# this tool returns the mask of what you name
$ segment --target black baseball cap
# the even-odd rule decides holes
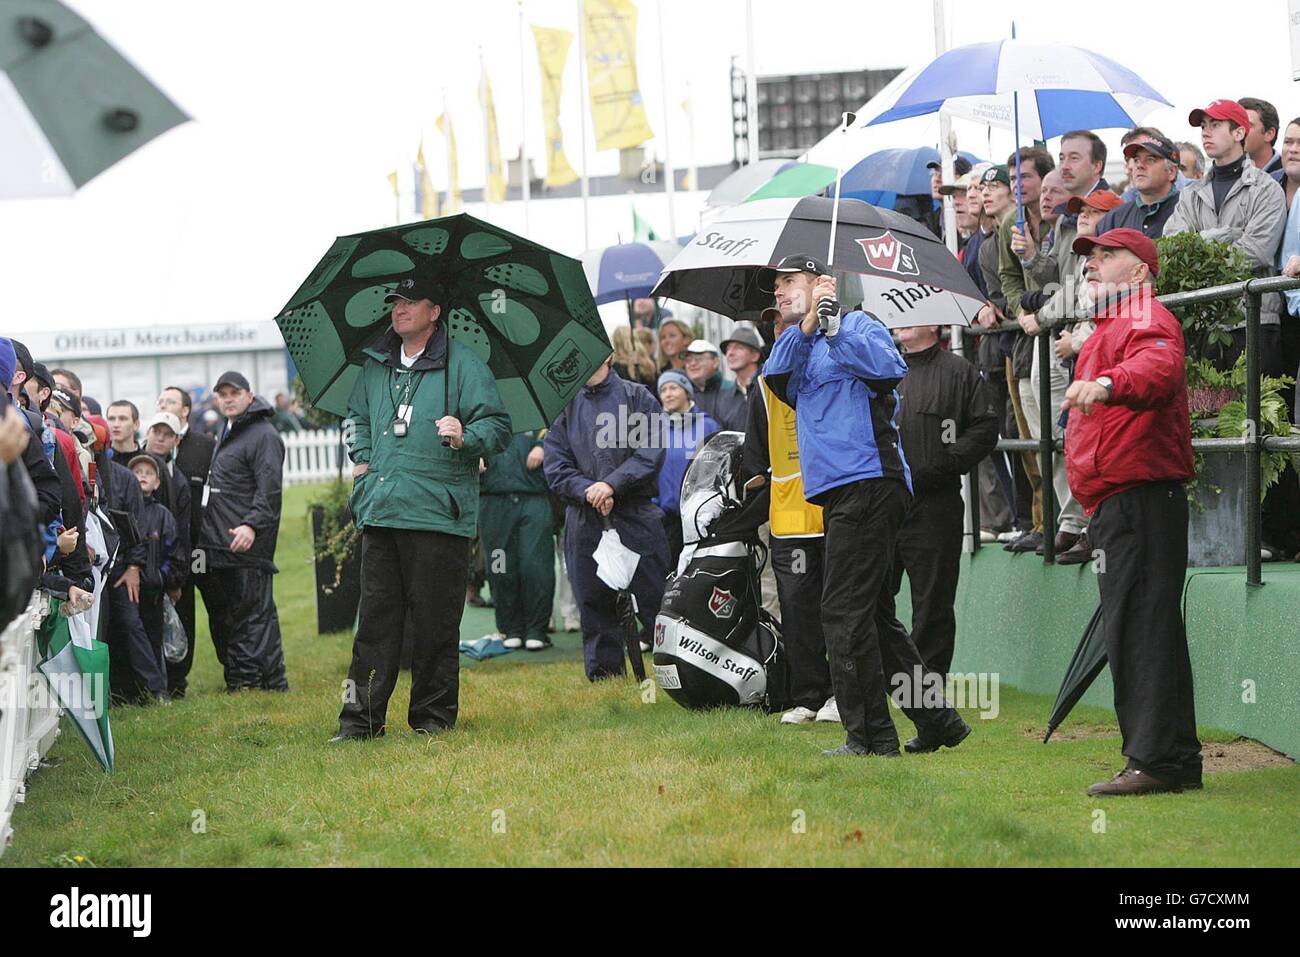
[[[73,394],[63,389],[55,388],[51,392],[51,401],[56,401],[73,413],[75,417],[80,418],[82,414],[82,409],[80,400]]]
[[[990,166],[983,174],[980,181],[980,185],[986,185],[994,182],[1003,184],[1010,188],[1009,172],[1006,166]]]
[[[214,387],[214,392],[219,390],[223,385],[231,385],[239,389],[246,391],[252,391],[247,378],[237,371],[227,371],[221,375]]]
[[[30,379],[34,374],[34,364],[32,356],[29,349],[23,343],[16,339],[12,338],[10,340],[13,346],[18,366],[22,369],[26,377]]]
[[[436,304],[441,302],[442,292],[441,287],[434,281],[416,277],[408,277],[400,282],[395,290],[384,297],[384,303],[390,303],[397,298],[413,301],[417,301],[427,299]]]
[[[35,362],[33,376],[41,386],[53,390],[55,387],[55,383],[45,364],[39,362]]]
[[[783,258],[774,266],[761,269],[758,275],[759,290],[769,293],[775,291],[776,274],[806,272],[817,276],[830,275],[829,270],[817,258],[804,254],[793,254]]]
[[[954,157],[954,175],[959,177],[969,172],[972,168],[972,164],[969,160],[959,155]],[[942,163],[939,161],[933,161],[927,164],[927,169],[934,170],[942,170]]]
[[[1165,140],[1146,139],[1133,142],[1124,147],[1123,153],[1126,158],[1131,158],[1139,151],[1144,151],[1178,165],[1181,161],[1179,152],[1172,142]]]

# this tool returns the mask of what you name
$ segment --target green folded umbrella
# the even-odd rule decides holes
[[[72,10],[55,0],[0,0],[0,171],[0,199],[67,195],[157,136],[190,118]]]
[[[348,398],[365,358],[360,353],[390,327],[390,308],[383,300],[405,278],[415,275],[438,280],[448,291],[447,323],[454,342],[472,349],[489,365],[516,432],[548,427],[612,350],[580,262],[466,214],[339,237],[276,319],[312,403],[337,415],[346,415]]]
[[[109,716],[109,652],[106,643],[91,638],[85,626],[73,635],[68,618],[58,612],[63,602],[51,598],[48,612],[37,630],[37,640],[42,659],[37,666],[67,716],[80,733],[105,771],[112,772],[114,764],[114,746]]]
[[[780,173],[745,198],[745,202],[774,198],[800,198],[816,194],[835,181],[836,168],[815,164],[802,163],[792,166]]]

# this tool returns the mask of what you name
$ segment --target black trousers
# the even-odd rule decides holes
[[[454,727],[458,712],[460,626],[470,571],[470,539],[431,531],[367,528],[362,531],[361,597],[358,623],[339,722],[339,733],[346,736],[378,735],[385,727],[388,702],[396,685],[404,627],[408,616],[413,624],[412,685],[407,721],[413,729],[437,731]]]
[[[1199,782],[1201,770],[1200,744],[1196,731],[1192,674],[1181,605],[1187,559],[1188,507],[1184,490],[1178,482],[1144,484],[1105,499],[1096,511],[1088,533],[1094,548],[1102,550],[1106,570],[1097,576],[1105,625],[1107,654],[1114,687],[1114,700],[1128,766],[1162,777]]]
[[[165,661],[167,673],[168,690],[172,697],[179,698],[184,697],[187,689],[188,677],[193,665],[196,635],[195,630],[195,576],[189,576],[182,588],[180,598],[175,606],[189,641],[185,658],[179,662]]]
[[[107,604],[107,642],[110,654],[109,671],[110,694],[118,701],[131,701],[166,695],[166,682],[160,644],[155,648],[144,626],[141,605],[129,599],[125,585],[111,586],[122,573],[115,567],[110,573],[109,585],[104,593]],[[139,599],[146,600],[142,588]]]
[[[832,693],[822,615],[822,595],[825,570],[825,538],[772,538],[771,542],[771,559],[775,575],[781,614],[782,637],[787,657],[791,703],[816,711],[820,709]]]
[[[277,611],[273,596],[273,572],[260,566],[240,565],[208,569],[197,581],[208,612],[209,626],[217,656],[223,667],[227,691],[250,689],[288,691],[288,686]]]
[[[890,594],[896,597],[901,587],[903,572],[908,575],[912,612],[911,639],[927,667],[943,676],[949,672],[954,651],[956,626],[954,605],[959,575],[964,518],[963,503],[959,490],[953,488],[916,496],[909,506],[899,533],[889,586]]]
[[[897,620],[889,584],[896,543],[911,497],[907,487],[897,480],[880,478],[861,480],[829,491],[824,500],[826,567],[823,591],[822,615],[833,689],[849,742],[881,753],[899,749],[897,732],[889,712],[887,696],[891,691],[923,737],[944,738],[961,726],[961,719],[940,695],[935,707],[926,702],[925,691],[937,681],[941,690],[943,678],[926,669],[908,633]]]

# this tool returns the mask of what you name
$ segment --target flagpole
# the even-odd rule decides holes
[[[525,69],[524,65],[525,23],[523,0],[517,0],[518,4],[520,88],[521,128],[520,137],[520,169],[524,224],[524,236],[530,239],[530,228],[529,207],[531,191],[530,175],[527,151],[527,119]]]
[[[481,197],[483,209],[482,214],[484,219],[489,219],[489,198],[491,178],[490,139],[491,133],[488,123],[486,96],[486,75],[483,59],[482,44],[478,48],[480,67],[480,76],[478,90],[478,95],[484,131],[484,163],[485,179]]]
[[[443,131],[447,168],[448,183],[447,190],[447,206],[453,213],[457,213],[461,210],[456,206],[454,195],[453,172],[453,157],[451,143],[452,122],[447,107],[445,87],[442,88],[443,116],[445,127]]]
[[[583,0],[576,0],[578,17],[578,29],[580,88],[581,150],[582,170],[580,181],[583,215],[584,250],[591,249],[589,218],[589,193],[587,147],[587,130],[586,115],[588,100],[585,46],[585,20]]]
[[[747,64],[746,91],[746,129],[749,148],[748,155],[748,164],[757,163],[759,156],[757,121],[757,82],[753,19],[753,0],[746,0],[746,60]]]
[[[668,93],[668,83],[665,65],[664,42],[663,11],[665,0],[658,0],[657,6],[658,28],[658,47],[663,103],[663,125],[664,171],[668,211],[669,235],[675,241],[678,236],[675,223],[675,174],[671,159],[669,131],[670,121],[670,99]]]
[[[691,191],[699,191],[698,176],[698,167],[696,157],[695,128],[693,110],[693,104],[690,79],[686,79],[686,99],[685,103],[688,122],[687,127],[689,160],[688,173]]]

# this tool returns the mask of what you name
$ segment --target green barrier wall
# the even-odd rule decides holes
[[[1300,564],[1266,564],[1262,588],[1246,587],[1244,568],[1189,569],[1184,591],[1184,613],[1194,674],[1198,723],[1255,739],[1294,758],[1300,755]],[[999,673],[1001,682],[1029,692],[1055,696],[1073,652],[1097,602],[1097,584],[1091,566],[1046,566],[1037,555],[1010,555],[999,546],[987,547],[964,557],[956,605],[958,628],[953,671]],[[1110,709],[1113,694],[1108,672],[1103,673],[1082,701]],[[911,618],[906,581],[898,605],[904,623]]]

